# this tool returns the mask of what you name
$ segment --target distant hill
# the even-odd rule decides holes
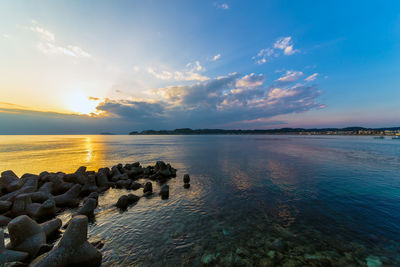
[[[132,131],[129,135],[208,135],[212,134],[213,135],[217,134],[230,135],[258,134],[308,134],[306,133],[315,134],[359,134],[360,131],[366,134],[378,134],[384,131],[400,131],[400,127],[378,128],[350,127],[344,128],[313,128],[309,129],[301,128],[292,128],[270,129],[267,130],[265,129],[243,130],[239,129],[228,130],[224,129],[196,129],[184,128],[172,130],[145,130],[141,132],[136,131]]]

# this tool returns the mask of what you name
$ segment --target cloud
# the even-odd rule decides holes
[[[41,40],[37,43],[36,47],[44,54],[55,54],[68,56],[80,58],[88,58],[92,56],[80,47],[75,45],[61,45],[57,43],[55,38],[55,34],[48,30],[44,28],[37,25],[38,23],[34,20],[31,22],[35,25],[28,28],[28,29],[38,34]]]
[[[295,49],[293,47],[292,37],[288,36],[290,37],[286,37],[278,38],[275,42],[272,47],[266,48],[260,50],[257,55],[252,57],[256,64],[263,64],[267,62],[269,58],[273,56],[278,57],[281,53],[279,52],[282,52],[282,54],[287,56],[292,55],[300,51],[301,50]]]
[[[209,77],[203,75],[199,72],[204,72],[205,68],[201,65],[199,61],[195,61],[195,62],[187,64],[184,70],[180,71],[157,70],[151,67],[147,68],[147,72],[152,75],[158,79],[164,80],[187,81],[205,81],[209,79]]]
[[[225,10],[229,9],[229,5],[226,3],[214,3],[214,4],[217,8]]]
[[[253,73],[244,76],[236,81],[236,87],[243,88],[241,87],[253,88],[262,86],[264,84],[265,78],[263,74],[256,75]]]
[[[311,75],[306,78],[305,77],[305,81],[310,82],[310,81],[314,81],[317,77],[319,74],[317,73],[315,73]]]
[[[276,81],[285,83],[286,82],[293,82],[298,80],[303,74],[303,72],[299,71],[292,71],[290,70],[286,72],[285,75],[277,79]]]
[[[221,56],[221,54],[218,54],[214,56],[211,60],[211,61],[215,61],[219,59]]]

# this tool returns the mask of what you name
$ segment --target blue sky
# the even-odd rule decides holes
[[[380,127],[400,125],[400,79],[399,70],[400,2],[394,1],[208,1],[2,1],[0,8],[0,105],[0,133],[71,133],[124,132],[147,129],[170,129],[182,127],[207,128],[347,127],[352,126]]]

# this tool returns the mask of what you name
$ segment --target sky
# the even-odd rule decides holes
[[[349,126],[382,127],[400,126],[400,1],[394,1],[218,1],[27,1],[11,0],[0,2],[0,134],[81,134],[108,132],[125,133],[132,131],[184,128],[265,129],[288,127],[345,127]]]

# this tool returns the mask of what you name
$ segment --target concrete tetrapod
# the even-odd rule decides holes
[[[19,251],[11,250],[6,249],[4,245],[4,234],[3,229],[0,229],[0,263],[1,267],[4,263],[8,262],[21,261],[28,257],[28,253]]]
[[[87,241],[88,218],[83,215],[73,217],[58,245],[49,252],[40,256],[33,261],[29,266],[34,267],[46,267],[50,266],[54,267],[77,266],[96,267],[101,265],[102,255],[94,246]]]

